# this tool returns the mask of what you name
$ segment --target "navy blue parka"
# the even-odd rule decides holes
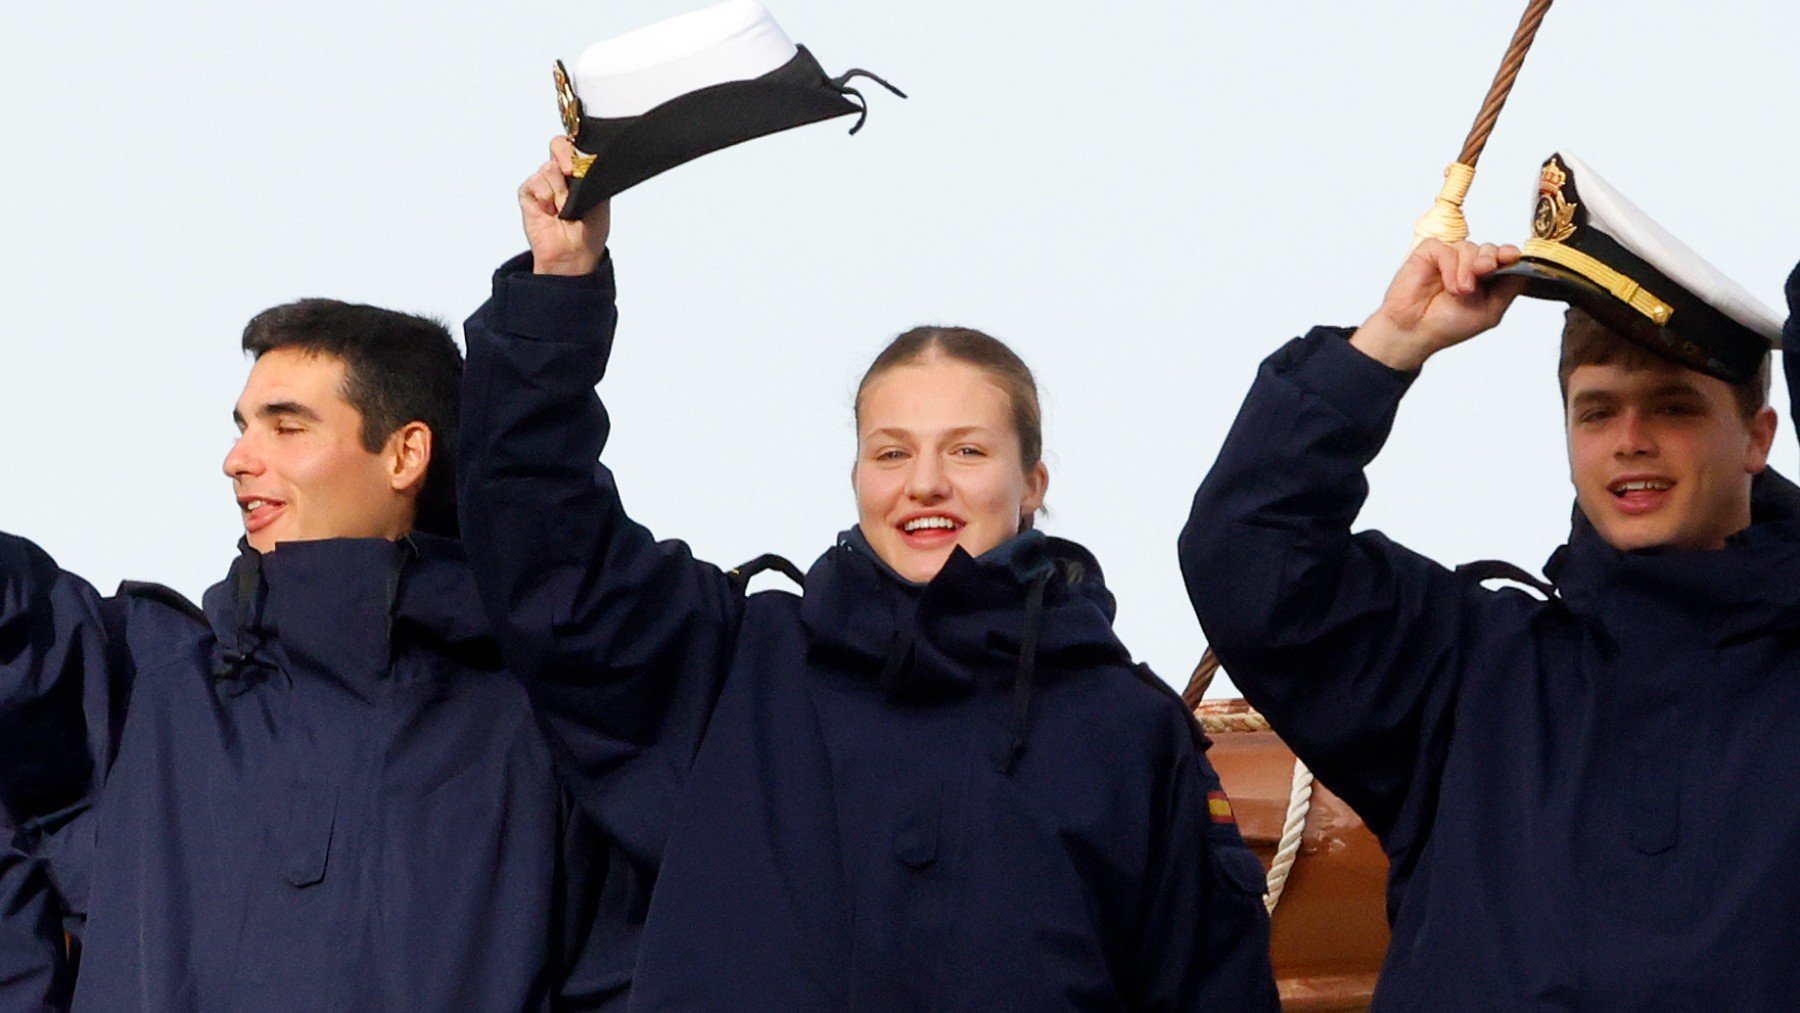
[[[1173,692],[1135,667],[1109,627],[1114,607],[1093,558],[1076,545],[1030,531],[975,559],[958,550],[928,585],[901,581],[852,529],[810,567],[801,596],[774,590],[746,596],[731,574],[693,558],[681,542],[659,541],[625,514],[610,471],[597,462],[610,428],[595,388],[605,370],[615,320],[610,259],[590,278],[537,277],[521,257],[496,274],[492,299],[468,321],[461,466],[463,531],[508,664],[528,683],[579,800],[640,861],[658,868],[631,1001],[635,1009],[1274,1009],[1261,868],[1232,825],[1208,817],[1208,793],[1219,790],[1198,729]]]
[[[73,981],[69,966],[69,954],[64,943],[61,910],[44,860],[23,848],[15,838],[18,831],[0,821],[0,1011],[31,1011],[66,1008]]]
[[[62,913],[82,944],[73,1004],[80,1010],[527,1010],[592,1007],[623,994],[633,953],[626,919],[598,919],[608,872],[603,842],[557,784],[544,739],[521,686],[502,670],[458,543],[418,533],[397,543],[376,539],[287,543],[265,556],[245,547],[226,580],[206,594],[204,615],[168,589],[135,584],[106,599],[25,540],[0,535],[0,801],[18,825],[18,858],[0,862],[0,887],[31,902],[0,910],[0,997],[9,977],[67,984],[61,968],[43,966],[44,937],[60,945]],[[46,879],[53,881],[56,911],[47,920]]]
[[[1557,590],[1548,601],[1519,589],[1489,589],[1373,532],[1350,533],[1368,490],[1364,470],[1382,447],[1411,378],[1357,352],[1341,329],[1321,328],[1277,351],[1264,363],[1217,461],[1199,489],[1179,550],[1190,596],[1211,643],[1238,686],[1306,763],[1368,821],[1391,860],[1388,900],[1394,936],[1376,994],[1376,1010],[1792,1009],[1800,966],[1800,660],[1800,515],[1793,487],[1772,474],[1757,478],[1756,523],[1716,551],[1616,551],[1578,514],[1569,541],[1544,568]]]

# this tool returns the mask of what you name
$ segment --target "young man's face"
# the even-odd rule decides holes
[[[254,365],[233,414],[241,434],[223,462],[224,473],[231,478],[250,546],[267,553],[282,542],[344,537],[399,537],[411,529],[415,500],[406,491],[418,477],[406,465],[397,443],[404,429],[396,432],[379,452],[367,451],[361,441],[362,415],[344,398],[345,362],[336,356],[282,347],[262,354]]]
[[[1727,538],[1750,525],[1750,479],[1764,468],[1777,424],[1773,410],[1765,407],[1746,420],[1728,383],[1673,364],[1638,369],[1609,364],[1577,366],[1569,376],[1566,394],[1566,422],[1571,473],[1580,509],[1607,543],[1620,551],[1657,547],[1704,549],[1721,547]]]

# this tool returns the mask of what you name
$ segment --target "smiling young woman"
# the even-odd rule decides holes
[[[1261,868],[1240,838],[1191,716],[1172,691],[1133,662],[1112,631],[1113,601],[1089,552],[1032,527],[1048,486],[1032,373],[1003,342],[968,328],[921,328],[903,333],[874,361],[857,394],[857,519],[806,572],[803,593],[743,593],[743,576],[693,559],[681,542],[659,541],[625,514],[603,456],[610,424],[595,388],[605,370],[616,318],[604,205],[579,224],[555,219],[569,169],[566,141],[519,193],[531,252],[499,270],[490,301],[468,321],[461,496],[465,538],[507,660],[528,686],[581,804],[656,879],[633,981],[634,1007],[725,1009],[1275,1009]]]
[[[957,546],[977,557],[1028,528],[1043,503],[1049,475],[1041,459],[1041,417],[1034,378],[1025,363],[1001,341],[971,328],[919,327],[902,334],[878,355],[859,385],[855,405],[859,445],[853,480],[859,511],[859,531],[875,554],[905,579],[922,584],[936,575]]]

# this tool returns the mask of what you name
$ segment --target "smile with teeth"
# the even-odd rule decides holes
[[[1620,482],[1612,486],[1611,490],[1615,496],[1622,496],[1629,493],[1646,491],[1655,492],[1665,491],[1672,487],[1673,483],[1665,480],[1650,479]]]
[[[241,510],[246,513],[251,513],[269,504],[267,500],[260,499],[247,500],[240,504]]]
[[[910,533],[922,530],[933,529],[956,530],[960,525],[951,518],[940,516],[930,516],[911,519],[902,525],[903,531]]]

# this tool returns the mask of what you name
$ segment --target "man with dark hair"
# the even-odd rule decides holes
[[[522,688],[501,668],[455,535],[454,472],[461,356],[441,323],[377,308],[311,298],[258,314],[242,338],[255,360],[233,416],[241,434],[223,461],[246,529],[237,561],[198,609],[167,588],[129,583],[105,598],[24,539],[0,534],[0,828],[8,828],[0,872],[0,1005],[59,1005],[70,993],[77,1009],[345,1009],[516,1010],[593,1007],[623,998],[632,958],[628,922],[598,912],[641,907],[640,891],[562,792]],[[78,971],[60,955],[61,927],[49,914],[61,914],[77,943]]]
[[[313,298],[265,310],[250,321],[243,335],[242,347],[261,361],[270,352],[333,356],[343,362],[342,392],[346,401],[361,417],[361,443],[366,452],[379,453],[386,442],[410,424],[421,426],[433,444],[427,476],[417,493],[413,530],[455,538],[455,476],[461,356],[446,327],[438,321],[374,307]]]
[[[1558,382],[1566,409],[1570,378],[1577,367],[1585,365],[1603,366],[1615,364],[1628,371],[1665,370],[1670,362],[1647,348],[1617,334],[1580,307],[1572,305],[1567,309],[1562,333],[1558,366]],[[1741,416],[1750,421],[1768,403],[1771,381],[1770,359],[1765,355],[1752,374],[1745,379],[1727,382]]]
[[[1763,393],[1779,319],[1623,202],[1576,161],[1548,162],[1532,241],[1519,248],[1423,242],[1396,275],[1380,307],[1358,329],[1318,328],[1268,358],[1196,500],[1179,549],[1190,596],[1212,646],[1238,686],[1317,775],[1365,818],[1390,857],[1389,908],[1394,933],[1373,1006],[1382,1010],[1791,1009],[1800,956],[1790,942],[1800,933],[1800,807],[1800,580],[1800,494],[1766,467],[1777,420]],[[1363,471],[1383,445],[1403,395],[1429,357],[1494,327],[1519,291],[1571,302],[1560,369],[1570,472],[1578,506],[1568,544],[1551,556],[1541,594],[1480,584],[1497,573],[1537,581],[1499,563],[1453,572],[1375,532],[1350,531],[1369,488]]]

